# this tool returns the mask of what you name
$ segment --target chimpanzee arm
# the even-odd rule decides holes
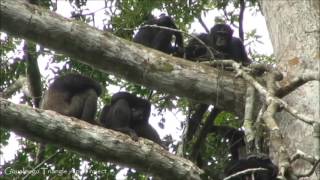
[[[207,54],[207,49],[203,44],[199,42],[199,38],[202,42],[209,46],[209,43],[210,39],[209,35],[205,33],[202,33],[198,35],[197,36],[198,39],[197,39],[195,38],[191,39],[190,41],[185,49],[185,54],[187,59],[198,58],[198,57],[202,57]]]
[[[178,48],[183,48],[183,40],[182,33],[180,32],[174,32],[175,38],[176,38],[175,41],[175,46],[180,47]]]
[[[99,122],[103,125],[105,125],[107,120],[107,114],[109,111],[111,107],[111,105],[105,105],[101,111],[99,118]]]
[[[147,27],[142,27],[144,28],[140,28],[136,35],[134,36],[133,41],[134,42],[150,47],[152,46],[153,39],[156,34],[157,34],[158,30],[153,28]]]
[[[68,115],[73,116],[86,121],[93,124],[97,124],[97,123],[94,118],[96,113],[97,107],[97,101],[98,97],[97,94],[94,89],[88,89],[84,91],[79,93],[74,94],[71,99],[70,103],[68,107]]]
[[[162,142],[157,132],[150,124],[146,123],[142,124],[141,124],[133,126],[133,128],[139,137],[142,137],[150,140],[160,145],[166,149],[168,148],[162,143]]]
[[[232,59],[233,59],[238,62],[240,62],[244,65],[248,65],[251,64],[251,60],[248,57],[244,46],[242,41],[238,38],[234,37],[232,39],[231,45],[231,49]]]
[[[172,50],[173,50],[172,47],[171,43],[172,35],[173,33],[168,30],[160,30],[155,36],[152,42],[152,48],[153,48],[166,53],[168,54],[173,53]]]

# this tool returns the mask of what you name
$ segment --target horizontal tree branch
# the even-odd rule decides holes
[[[87,156],[106,162],[113,162],[137,169],[152,175],[161,177],[164,179],[191,179],[200,180],[200,175],[202,171],[190,161],[171,154],[153,142],[141,138],[136,142],[124,134],[87,123],[78,119],[64,116],[52,111],[47,111],[39,109],[34,109],[25,105],[19,105],[12,103],[5,99],[0,98],[1,127],[11,130],[20,135],[39,141],[56,144],[75,151]]]
[[[100,70],[123,78],[129,81],[143,85],[149,88],[167,92],[171,94],[190,98],[208,104],[213,104],[219,108],[233,113],[243,118],[246,83],[241,78],[235,79],[233,72],[227,72],[219,73],[220,70],[201,64],[174,57],[152,49],[117,37],[108,32],[104,32],[78,21],[71,21],[45,9],[29,4],[25,1],[19,0],[14,1],[10,0],[1,0],[1,9],[0,13],[1,19],[0,30],[16,36],[28,39],[39,43],[47,47],[75,58],[81,62]],[[219,98],[219,103],[215,105],[215,101]]]

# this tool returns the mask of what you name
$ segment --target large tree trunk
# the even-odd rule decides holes
[[[287,84],[300,72],[304,72],[315,71],[320,73],[320,56],[319,52],[320,48],[319,42],[320,42],[320,0],[309,0],[305,1],[297,0],[290,0],[268,1],[266,0],[261,3],[263,12],[266,18],[267,24],[274,49],[275,56],[278,61],[277,63],[284,75],[284,80],[280,82],[282,86]],[[290,155],[294,154],[297,150],[301,150],[307,154],[319,157],[320,152],[316,148],[316,141],[313,137],[313,127],[298,120],[287,113],[283,111],[278,116],[278,123],[286,140]],[[297,109],[301,112],[308,114],[316,120],[320,122],[319,114],[320,110],[319,89],[319,81],[312,81],[305,84],[284,98],[289,105]],[[292,166],[298,173],[310,171],[311,165],[303,161],[299,161]],[[306,179],[319,180],[320,176],[315,174],[311,177]]]

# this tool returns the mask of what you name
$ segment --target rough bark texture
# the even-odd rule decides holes
[[[299,0],[286,0],[272,1],[262,0],[262,9],[265,16],[273,45],[276,58],[278,60],[278,66],[284,74],[284,80],[280,83],[283,86],[289,83],[298,72],[304,72],[315,71],[320,73],[320,20],[320,0],[314,0],[303,1]],[[315,140],[312,136],[313,131],[312,127],[294,118],[290,115],[282,111],[277,117],[279,125],[286,141],[291,154],[295,153],[298,149],[308,154],[320,157],[320,152],[315,151]],[[307,114],[311,115],[315,120],[320,121],[320,115],[319,82],[315,81],[311,81],[297,89],[285,98],[289,105]],[[307,172],[312,167],[303,161],[299,161],[293,165],[296,172]],[[315,174],[311,177],[305,179],[320,180],[320,175]]]
[[[0,102],[1,126],[9,129],[25,137],[28,137],[34,140],[47,142],[57,144],[96,159],[106,162],[113,162],[137,169],[147,173],[167,179],[182,179],[180,180],[191,179],[200,180],[200,173],[203,172],[190,161],[171,154],[156,144],[140,138],[137,142],[134,141],[126,135],[110,130],[90,124],[75,118],[66,117],[52,111],[46,111],[38,109],[34,109],[28,106],[14,104],[0,97]]]
[[[77,21],[71,21],[45,9],[40,8],[29,4],[25,1],[1,0],[1,19],[0,30],[24,38],[32,40],[54,50],[59,51],[75,58],[82,62],[100,70],[106,72],[119,76],[132,82],[144,85],[152,89],[163,91],[176,95],[188,97],[195,100],[214,105],[227,111],[234,112],[239,116],[243,118],[244,106],[244,101],[246,85],[242,79],[235,79],[234,73],[228,72],[219,73],[217,69],[204,65],[173,57],[168,55],[117,37],[108,32],[103,32]]]

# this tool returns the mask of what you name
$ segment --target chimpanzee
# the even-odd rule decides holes
[[[173,54],[178,56],[182,56],[183,46],[183,41],[181,32],[172,31],[172,30],[163,29],[155,27],[144,27],[139,29],[139,30],[133,39],[133,41],[144,45],[161,51],[168,54]],[[149,20],[144,23],[144,25],[153,25],[162,26],[174,29],[178,29],[177,28],[172,18],[163,14],[161,14],[159,18],[156,18],[152,16]],[[175,35],[175,43],[173,47],[172,45],[173,35],[174,37]]]
[[[250,156],[246,157],[248,158],[238,160],[236,161],[231,161],[231,162],[225,169],[225,175],[228,176],[248,169],[259,168],[263,168],[267,170],[263,170],[254,172],[254,179],[257,180],[276,180],[276,179],[278,172],[278,167],[272,163],[272,162],[269,157],[268,158],[265,154],[264,156],[258,155],[254,155]],[[250,173],[242,174],[233,178],[230,179],[233,180],[252,180],[252,172],[248,172]]]
[[[238,62],[240,62],[244,65],[249,65],[251,62],[246,53],[244,45],[240,39],[232,36],[233,32],[229,25],[223,24],[217,24],[212,27],[209,34],[201,34],[196,36],[208,45],[211,49],[214,55],[214,59],[232,59]],[[185,50],[186,56],[187,59],[191,59],[200,57],[207,58],[212,58],[205,47],[199,43],[196,39],[192,39]]]
[[[210,36],[211,46],[214,48],[215,52],[214,51],[215,56],[219,59],[232,59],[238,62],[240,62],[246,65],[250,64],[251,62],[247,56],[244,45],[240,39],[232,36],[233,32],[233,30],[228,25],[224,24],[217,24],[211,28],[210,32]]]
[[[88,77],[78,74],[66,74],[68,75],[61,76],[54,80],[54,82],[50,85],[48,90],[45,94],[41,105],[42,109],[49,110],[53,110],[64,115],[78,118],[84,120],[93,124],[95,124],[94,118],[97,108],[97,99],[101,92],[101,87],[99,83],[95,81]]]
[[[244,137],[245,139],[245,133],[242,131],[232,127],[224,126],[213,126],[210,128],[210,132],[218,134],[225,138],[227,138],[229,141],[229,148],[231,155],[231,161],[234,161],[239,160],[240,156],[243,156],[245,151],[245,142]]]
[[[194,38],[192,39],[191,39],[185,49],[185,55],[186,59],[192,60],[195,58],[200,58],[209,59],[210,57],[208,51],[207,53],[207,48],[202,44],[195,38]],[[210,40],[209,34],[203,33],[200,34],[196,36],[199,39],[208,46],[209,46],[210,42],[209,40]]]
[[[134,95],[127,92],[118,92],[112,96],[111,103],[110,105],[106,105],[103,109],[100,116],[100,122],[107,128],[113,129],[127,134],[131,136],[135,141],[139,137],[143,137],[151,140],[157,143],[162,146],[163,146],[162,142],[158,134],[154,128],[148,123],[149,118],[151,109],[151,105],[149,101],[138,97]]]
[[[185,49],[185,55],[186,59],[193,61],[195,60],[199,61],[203,60],[207,60],[211,58],[220,59],[232,59],[243,64],[243,65],[247,65],[251,63],[250,59],[248,58],[243,44],[240,39],[232,36],[233,30],[228,25],[224,24],[217,24],[212,27],[209,34],[203,33],[197,35],[197,38],[204,42],[208,47],[206,47],[202,44],[195,38],[191,39]],[[194,115],[189,119],[190,125],[187,132],[188,134],[188,140],[190,137],[198,127],[202,119],[194,119],[198,117],[202,117],[209,105],[204,104],[200,104],[198,108],[195,111]],[[210,48],[214,56],[215,57],[211,57],[210,53],[209,53],[207,48]]]

